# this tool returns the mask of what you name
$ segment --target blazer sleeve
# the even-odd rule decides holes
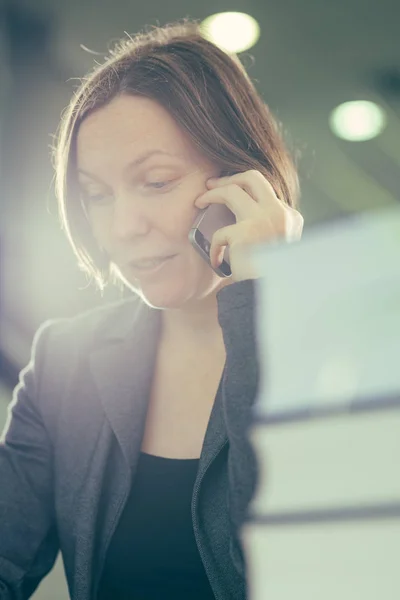
[[[12,401],[9,406],[7,421],[0,438],[0,600],[24,600],[31,597],[40,582],[52,568],[56,560],[59,548],[56,526],[54,504],[53,450],[49,434],[45,427],[42,415],[40,383],[50,322],[46,322],[38,331],[33,342],[31,360],[25,369],[21,371],[19,383],[14,391]]]

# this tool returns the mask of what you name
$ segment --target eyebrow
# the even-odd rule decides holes
[[[176,158],[182,158],[182,155],[165,151],[160,149],[153,149],[146,152],[135,159],[129,162],[124,169],[124,172],[126,172],[136,168],[147,160],[154,155],[160,154]],[[78,169],[78,173],[81,173],[97,181],[100,181],[100,179],[92,174],[82,169]]]

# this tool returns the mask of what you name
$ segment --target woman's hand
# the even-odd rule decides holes
[[[195,204],[198,208],[204,208],[213,203],[225,204],[236,216],[236,223],[216,231],[211,241],[210,256],[211,263],[215,268],[221,264],[225,247],[229,246],[231,270],[233,281],[239,281],[257,277],[242,251],[247,246],[281,238],[289,242],[299,240],[302,234],[304,220],[300,213],[278,199],[270,183],[259,171],[253,170],[248,171],[221,178],[212,178],[206,181],[209,191],[198,197]]]

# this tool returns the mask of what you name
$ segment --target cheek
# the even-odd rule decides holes
[[[201,211],[198,207],[194,205],[194,202],[187,207],[185,215],[185,224],[187,231],[189,231],[193,225],[196,218],[199,214]]]
[[[96,241],[101,244],[107,244],[109,237],[109,228],[106,219],[98,217],[99,215],[94,216],[90,215],[89,221],[92,233]]]
[[[192,226],[199,211],[192,203],[189,207],[186,203],[186,205],[180,208],[180,210],[174,211],[174,214],[170,214],[170,218],[168,220],[168,228],[174,238],[179,238],[183,241],[188,241],[189,232]]]

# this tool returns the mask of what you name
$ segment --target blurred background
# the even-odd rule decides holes
[[[234,24],[222,23],[221,34],[233,33],[234,43],[239,41],[239,33],[250,31],[246,49],[236,51],[263,98],[283,125],[287,141],[298,160],[302,192],[300,209],[305,219],[304,229],[357,212],[386,207],[400,201],[400,2],[396,0],[340,0],[323,2],[319,0],[211,0],[196,1],[131,0],[0,0],[0,430],[5,420],[6,410],[20,369],[28,362],[33,333],[45,319],[72,315],[91,307],[120,297],[120,292],[110,289],[101,296],[78,269],[73,255],[59,226],[53,188],[50,150],[61,114],[81,77],[106,55],[112,44],[126,32],[133,34],[149,25],[161,25],[186,17],[203,20],[217,13],[236,11],[251,16],[250,26],[242,24],[236,34]],[[34,598],[66,598],[60,564],[39,589]]]

